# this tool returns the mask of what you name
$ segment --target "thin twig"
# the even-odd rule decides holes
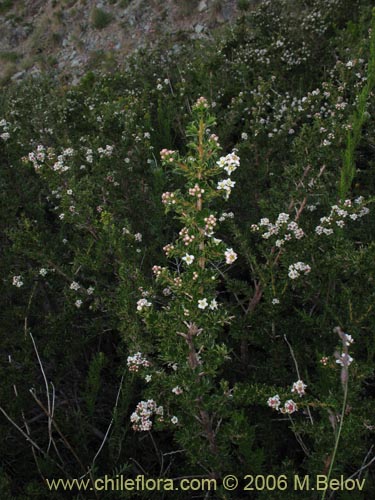
[[[297,374],[298,380],[301,380],[301,378],[297,361],[292,347],[287,338],[286,334],[284,334],[284,339],[289,347],[290,353],[294,362]],[[311,412],[309,406],[307,406],[307,410],[312,426],[314,423]]]
[[[53,415],[51,411],[51,404],[50,400],[49,387],[41,359],[39,355],[37,347],[31,331],[29,331],[29,335],[32,341],[34,348],[39,364],[45,384],[47,400],[47,404],[48,412],[47,414],[48,418],[48,427],[49,441],[47,449],[47,454],[49,450],[52,442],[52,421]]]
[[[112,427],[114,421],[114,417],[113,416],[105,434],[102,442],[98,450],[93,459],[90,467],[89,470],[86,475],[91,471],[97,458],[101,452],[108,437],[110,431]],[[121,378],[119,388],[117,394],[115,403],[113,411],[114,414],[116,410],[117,409],[120,395],[122,388],[124,377],[124,373]],[[83,476],[79,479],[81,479],[86,476]]]
[[[28,442],[46,458],[56,465],[67,477],[70,477],[63,468],[48,455],[43,449],[38,446],[36,442],[32,440],[30,436],[21,429],[16,422],[12,420],[12,419],[0,405],[0,411],[6,418],[22,435]]]

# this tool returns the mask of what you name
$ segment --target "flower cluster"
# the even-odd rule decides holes
[[[342,228],[346,225],[346,219],[354,221],[370,213],[368,207],[363,206],[364,197],[359,197],[355,199],[354,204],[350,199],[345,200],[341,207],[337,205],[332,205],[329,216],[325,216],[320,219],[320,225],[316,226],[315,231],[317,235],[331,235],[334,231],[335,226]]]
[[[240,165],[240,159],[238,155],[237,156],[234,150],[233,152],[227,155],[222,157],[216,162],[219,167],[225,170],[228,174],[229,175],[237,169]]]
[[[127,365],[129,369],[129,371],[134,372],[138,372],[140,367],[146,367],[146,368],[150,366],[150,362],[145,358],[143,357],[141,352],[137,352],[132,356],[128,356],[127,361]]]
[[[158,421],[163,421],[164,410],[162,406],[158,406],[154,400],[151,399],[146,401],[140,401],[137,405],[135,411],[131,414],[130,420],[133,424],[132,428],[136,431],[147,431],[151,430],[153,423],[151,419],[155,414],[158,418]]]
[[[174,160],[174,156],[176,152],[176,151],[166,149],[162,149],[160,152],[161,159],[164,161],[169,162],[173,162]]]
[[[203,193],[206,191],[200,187],[198,184],[195,184],[194,187],[190,188],[189,189],[188,191],[190,196],[196,196],[197,198],[201,198]]]
[[[179,234],[181,237],[185,245],[186,246],[187,246],[193,242],[195,238],[195,236],[190,234],[188,228],[185,227],[180,230]]]
[[[157,278],[161,276],[163,269],[161,266],[155,265],[152,268],[153,273],[154,273]]]
[[[212,236],[214,231],[215,225],[216,227],[217,220],[215,216],[211,214],[209,217],[204,218],[205,226],[205,234],[208,236]]]
[[[309,265],[302,262],[296,262],[298,263],[291,264],[288,269],[288,274],[289,278],[294,280],[298,278],[302,272],[306,275],[307,274],[311,271],[311,267]]]
[[[304,236],[304,231],[298,226],[297,222],[293,221],[289,221],[291,217],[286,213],[280,213],[277,218],[276,222],[274,224],[270,222],[268,218],[262,218],[258,224],[253,224],[250,228],[254,231],[261,231],[263,239],[268,239],[272,236],[279,236],[275,243],[278,248],[284,245],[286,241],[290,241],[293,237],[298,240]]]
[[[205,109],[209,107],[209,105],[207,99],[204,97],[202,96],[198,98],[196,102],[193,106],[193,109],[200,109],[204,108]]]
[[[171,205],[176,203],[175,193],[171,192],[166,192],[162,194],[162,203],[166,205]]]
[[[297,404],[291,399],[287,400],[282,408],[280,408],[281,402],[279,395],[276,395],[267,399],[267,405],[271,408],[284,414],[292,414],[298,410]],[[305,390],[307,386],[302,380],[298,380],[293,383],[291,391],[293,393],[297,393],[301,397],[305,395]]]
[[[336,363],[342,366],[347,368],[352,362],[353,358],[349,355],[348,348],[354,341],[353,337],[351,335],[344,332],[339,328],[338,327],[333,331],[337,332],[341,340],[343,347],[343,352],[340,354],[336,352],[335,355],[336,359]]]
[[[349,353],[349,347],[354,341],[351,335],[347,334],[338,326],[333,329],[334,333],[337,333],[340,338],[342,345],[342,352],[340,353],[337,351],[334,352],[334,356],[336,359],[336,363],[341,366],[341,382],[344,389],[348,382],[349,372],[349,367],[353,361],[353,359]]]
[[[230,195],[232,189],[235,185],[235,181],[233,181],[229,178],[228,178],[218,182],[217,186],[217,190],[220,191],[224,191],[224,199],[228,199]]]
[[[163,250],[167,257],[168,255],[169,257],[170,253],[174,250],[174,245],[172,244],[168,244],[163,247]]]
[[[44,146],[42,145],[38,145],[37,148],[36,152],[30,152],[28,156],[28,160],[32,163],[36,172],[37,172],[41,169],[42,165],[46,158],[46,150]]]
[[[219,148],[220,146],[219,139],[217,135],[216,134],[212,134],[209,136],[209,140],[213,142],[215,146]]]
[[[296,403],[292,400],[287,400],[282,408],[280,408],[281,402],[279,395],[278,396],[277,394],[267,399],[267,405],[271,408],[284,414],[291,414],[297,411],[297,407]]]
[[[218,304],[216,300],[217,299],[212,299],[209,305],[207,298],[203,298],[203,299],[198,300],[198,308],[202,310],[206,309],[208,306],[210,310],[215,310],[218,308]]]
[[[5,143],[10,137],[9,128],[9,124],[5,119],[1,119],[3,120],[0,120],[0,126],[2,129],[2,134],[1,132],[0,137]]]
[[[23,284],[22,278],[23,277],[19,275],[17,276],[13,276],[12,282],[13,286],[16,286],[18,288],[22,287],[24,283]]]
[[[152,303],[147,300],[146,298],[142,298],[137,301],[137,311],[141,312],[142,311],[146,308],[148,308],[152,306]]]
[[[97,150],[100,157],[111,157],[113,152],[114,146],[108,145],[107,144],[105,148],[99,147]]]

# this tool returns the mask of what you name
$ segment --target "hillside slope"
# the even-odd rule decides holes
[[[189,39],[209,37],[214,29],[236,19],[238,12],[236,0],[109,0],[105,1],[91,0],[67,0],[60,2],[53,0],[3,0],[0,4],[0,77],[3,82],[22,79],[28,73],[36,74],[43,70],[57,69],[59,73],[76,80],[86,69],[99,68],[111,70],[122,64],[126,55],[146,45],[154,44],[166,39],[172,45]]]

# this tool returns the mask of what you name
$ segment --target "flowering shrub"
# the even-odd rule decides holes
[[[206,99],[201,96],[193,107],[193,120],[187,128],[188,150],[183,157],[179,152],[163,149],[160,154],[165,167],[185,176],[185,189],[162,193],[161,197],[167,212],[174,211],[183,227],[174,243],[167,244],[165,252],[173,267],[153,266],[156,288],[165,292],[168,288],[168,299],[155,295],[156,289],[146,294],[154,297],[153,303],[143,298],[138,300],[137,309],[153,339],[153,348],[149,355],[158,360],[159,367],[153,366],[152,381],[148,384],[147,395],[157,395],[164,408],[163,428],[169,421],[175,427],[176,438],[185,449],[194,464],[198,455],[201,463],[217,476],[221,468],[222,435],[236,432],[227,409],[231,406],[231,392],[224,389],[227,383],[222,377],[222,366],[229,359],[227,347],[220,331],[231,321],[222,303],[216,300],[218,295],[217,287],[223,262],[229,265],[237,260],[237,254],[214,236],[217,229],[217,213],[210,207],[221,194],[223,181],[217,181],[225,172],[230,175],[240,164],[239,158],[234,152],[218,159],[220,148],[217,136],[210,133],[215,122]],[[224,199],[228,199],[235,182],[230,185],[226,183]],[[151,424],[147,420],[147,425],[136,425],[136,430],[149,430]],[[138,422],[134,413],[130,420]],[[213,410],[213,400],[217,408]]]

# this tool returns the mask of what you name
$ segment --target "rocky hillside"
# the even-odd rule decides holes
[[[100,68],[110,71],[123,63],[127,55],[146,45],[153,45],[163,40],[173,45],[195,38],[212,36],[212,32],[223,24],[233,22],[238,15],[238,2],[234,0],[63,0],[1,0],[0,5],[0,78],[3,83],[10,80],[17,81],[29,73],[36,74],[44,70],[56,69],[69,80],[76,81],[87,69]]]

